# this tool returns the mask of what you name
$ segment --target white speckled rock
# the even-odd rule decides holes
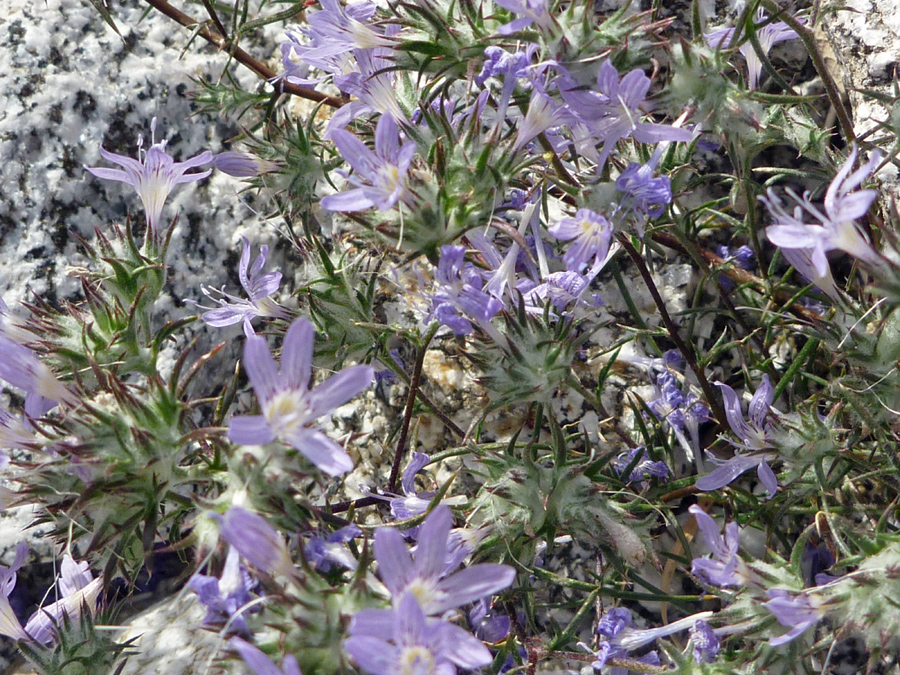
[[[114,17],[123,37],[116,35],[86,0],[1,0],[0,5],[0,296],[19,314],[18,304],[38,294],[52,301],[79,298],[80,283],[65,274],[67,265],[85,265],[71,232],[92,240],[94,227],[108,231],[110,222],[123,222],[127,213],[142,219],[140,201],[131,186],[95,179],[82,166],[106,165],[97,152],[101,142],[108,150],[135,157],[138,133],[149,139],[151,117],[158,116],[157,137],[169,139],[168,151],[180,161],[208,149],[219,153],[239,129],[232,123],[193,114],[187,94],[195,89],[189,77],[219,78],[227,57],[198,41],[178,60],[190,33],[156,12],[139,22],[145,6],[131,0],[114,4]],[[196,313],[184,298],[200,300],[199,283],[239,290],[235,265],[243,234],[256,245],[278,241],[275,227],[255,213],[266,211],[247,194],[236,196],[244,185],[229,176],[218,174],[198,183],[178,186],[169,199],[163,215],[166,223],[179,216],[168,263],[171,267],[168,285],[158,306],[160,321]],[[29,530],[31,508],[10,510],[0,517],[0,562],[10,564],[16,543],[25,537],[33,551],[30,562],[51,560],[56,552],[41,537],[41,529]],[[158,648],[184,641],[181,670],[167,664],[158,668],[159,675],[192,672],[188,654],[201,643],[182,630],[188,621],[166,621],[169,632]],[[205,335],[200,344],[229,340],[221,362],[234,361],[240,347],[238,327]],[[255,54],[264,58],[274,54],[280,28],[272,25],[256,46],[266,45],[268,52]],[[233,72],[249,84],[256,76],[239,66]],[[269,262],[273,269],[281,265],[283,255],[274,250]],[[174,360],[176,348],[161,357],[161,365]],[[200,334],[206,327],[196,324],[191,330]],[[0,673],[9,665],[0,656]],[[8,405],[8,398],[0,391],[0,403]],[[241,46],[254,52],[253,42]]]

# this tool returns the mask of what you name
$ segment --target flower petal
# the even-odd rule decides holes
[[[452,524],[453,515],[449,507],[442,504],[436,507],[423,523],[419,532],[416,554],[415,568],[418,576],[435,579],[439,578],[444,571],[446,562],[447,540]],[[443,610],[434,610],[429,613],[435,613]]]
[[[507,588],[512,584],[516,576],[515,569],[505,565],[489,563],[482,563],[463,569],[439,582],[438,589],[441,593],[439,600],[429,606],[430,613],[437,613],[472,602],[482,597],[491,595]]]
[[[292,323],[285,337],[282,350],[281,363],[281,376],[283,381],[290,390],[303,392],[307,391],[311,375],[314,343],[314,329],[311,323],[305,318],[300,318]]]
[[[254,334],[246,338],[244,350],[244,367],[260,402],[263,406],[269,402],[282,384],[279,376],[278,369],[264,338]]]
[[[701,477],[696,481],[695,486],[702,491],[712,491],[720,489],[733,482],[736,478],[749,469],[759,465],[760,462],[764,461],[764,457],[749,455],[736,455],[735,457],[727,461],[710,473]]]
[[[252,445],[264,445],[275,440],[276,436],[265,417],[261,415],[237,416],[231,418],[227,436],[233,443],[243,446]]]
[[[309,419],[314,419],[331,412],[336,408],[350,400],[370,386],[374,378],[374,367],[363,365],[357,365],[345,369],[333,376],[325,382],[314,388],[309,394]]]
[[[723,396],[724,403],[727,421],[733,432],[742,442],[754,435],[753,431],[745,420],[742,413],[740,401],[733,389],[727,384],[717,382],[716,384],[720,389]]]
[[[374,549],[381,579],[392,595],[397,595],[409,582],[413,568],[413,562],[404,539],[400,532],[393,528],[382,527],[376,530],[374,541]]]
[[[284,439],[298,450],[319,469],[329,475],[334,476],[343,474],[353,470],[354,465],[352,459],[340,445],[320,431],[303,428],[296,433]]]

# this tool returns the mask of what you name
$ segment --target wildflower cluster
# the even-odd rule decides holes
[[[188,568],[176,582],[200,611],[190,630],[216,632],[219,662],[260,675],[363,673],[433,675],[480,672],[826,672],[841,641],[859,640],[867,672],[886,672],[898,659],[900,451],[900,258],[894,211],[876,213],[878,173],[900,146],[895,139],[828,135],[812,97],[797,95],[771,47],[799,37],[808,48],[819,12],[798,15],[762,0],[717,27],[695,11],[690,40],[656,6],[648,13],[598,11],[594,3],[535,0],[289,3],[286,12],[204,3],[210,20],[193,23],[168,3],[146,0],[230,54],[222,81],[198,83],[197,104],[242,132],[232,148],[176,162],[150,120],[151,146],[130,157],[99,148],[100,158],[121,168],[85,167],[93,178],[132,186],[145,218],[98,228],[92,240],[80,239],[79,295],[63,302],[0,303],[0,459],[7,481],[0,502],[24,507],[61,554],[60,578],[27,620],[9,600],[28,555],[23,543],[0,573],[0,628],[43,675],[73,672],[120,673],[148,646],[95,631],[95,622],[112,623],[120,598],[156,573],[155,556],[176,551]],[[233,234],[234,288],[199,285],[184,298],[170,299],[172,190],[215,173],[259,192],[282,239],[270,246]],[[259,27],[283,22],[278,73],[238,45]],[[266,78],[255,91],[241,91],[231,69],[246,65]],[[803,157],[804,169],[774,166],[786,149]]]

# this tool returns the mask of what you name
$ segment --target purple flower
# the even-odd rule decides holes
[[[712,616],[712,612],[703,612],[684,618],[661,627],[650,629],[635,629],[630,627],[632,620],[631,612],[624,608],[613,608],[598,623],[597,632],[600,637],[605,638],[599,645],[597,650],[592,649],[583,643],[577,645],[595,656],[596,660],[591,664],[595,670],[600,671],[610,659],[630,658],[628,653],[646,645],[658,639],[692,627],[697,621],[704,620]],[[660,665],[659,658],[655,651],[634,660],[651,665]],[[627,668],[611,668],[611,675],[627,673]]]
[[[8,336],[0,325],[0,380],[4,380],[9,384],[24,391],[26,395],[25,410],[29,416],[40,417],[61,402],[74,406],[79,402],[72,392],[55,377],[49,367],[45,365],[33,351]]]
[[[753,452],[753,454],[736,454],[732,459],[721,462],[711,459],[720,465],[714,471],[698,479],[695,484],[701,491],[710,491],[719,489],[729,484],[747,470],[756,467],[758,476],[767,491],[768,498],[773,497],[778,489],[777,480],[767,461],[775,457],[773,453],[761,452],[771,445],[771,424],[767,420],[774,394],[774,390],[767,375],[763,375],[761,383],[751,400],[748,411],[749,417],[746,421],[741,411],[740,400],[732,388],[724,383],[716,383],[722,391],[726,416],[733,433],[738,436],[739,442],[730,441],[738,448]]]
[[[695,662],[699,664],[714,662],[720,649],[720,642],[716,634],[706,621],[698,619],[690,629],[689,633],[692,646],[692,655]]]
[[[480,640],[490,643],[498,643],[509,635],[511,623],[508,616],[501,614],[495,614],[492,610],[489,597],[478,599],[469,613],[469,622],[473,627],[473,632]]]
[[[666,206],[672,202],[672,195],[670,179],[666,176],[653,178],[655,167],[649,164],[641,165],[631,162],[616,180],[615,184],[618,191],[630,197],[635,208],[652,218],[659,217],[664,211]]]
[[[664,462],[651,460],[647,451],[642,445],[620,455],[612,461],[612,466],[620,476],[630,466],[637,460],[637,462],[625,482],[641,482],[652,476],[661,479],[668,477],[669,471]]]
[[[375,5],[367,2],[348,4],[346,8],[337,0],[321,0],[322,10],[309,14],[307,20],[309,37],[314,46],[303,53],[301,58],[311,65],[328,71],[329,61],[336,56],[356,50],[365,50],[380,47],[393,48],[394,42],[371,27],[367,21],[374,15],[376,9]]]
[[[312,370],[314,330],[308,319],[300,318],[291,325],[285,337],[282,349],[281,372],[277,367],[264,338],[254,334],[247,337],[244,350],[244,366],[258,398],[263,415],[232,417],[227,436],[237,445],[263,445],[279,438],[299,451],[321,470],[329,475],[338,475],[353,469],[352,460],[342,447],[320,431],[309,426],[315,419],[332,411],[367,388],[373,380],[374,370],[371,366],[358,365],[345,369],[314,389],[307,389]]]
[[[579,151],[594,162],[600,171],[618,140],[630,137],[641,143],[657,143],[663,141],[691,141],[694,132],[676,127],[639,121],[643,115],[641,108],[644,104],[650,85],[650,80],[641,69],[634,69],[621,78],[613,65],[607,59],[600,68],[597,80],[597,89],[599,93],[581,90],[573,80],[559,90],[583,128],[573,130]],[[602,141],[603,145],[599,155],[593,145]]]
[[[575,271],[551,272],[542,283],[525,290],[521,284],[518,287],[524,298],[527,311],[534,313],[543,313],[544,305],[548,300],[555,309],[562,312],[571,304],[582,304],[593,307],[601,305],[602,301],[599,296],[592,296],[590,301],[583,299],[595,275],[591,274],[582,274]]]
[[[434,274],[436,289],[432,297],[432,308],[425,321],[435,320],[448,327],[457,335],[465,335],[471,333],[473,328],[468,316],[483,326],[503,308],[502,301],[489,295],[482,290],[483,281],[481,275],[474,265],[465,261],[465,248],[461,246],[446,245],[441,247],[441,255],[438,266]]]
[[[284,656],[280,670],[261,650],[239,638],[232,638],[229,643],[229,647],[235,650],[256,675],[302,675],[296,658],[292,655]]]
[[[211,162],[215,168],[231,176],[241,178],[252,178],[265,173],[270,173],[279,170],[279,164],[261,158],[249,153],[230,151],[212,155]]]
[[[380,46],[388,47],[393,44],[390,39],[379,33],[369,25],[369,21],[375,14],[377,7],[369,2],[352,3],[344,6],[336,0],[323,0],[321,11],[309,14],[308,27],[291,26],[286,29],[287,41],[281,44],[282,60],[285,70],[283,77],[289,82],[303,86],[314,86],[326,77],[308,78],[308,71],[311,66],[335,76],[343,76],[355,69],[351,52],[356,49],[365,50]],[[309,44],[303,44],[300,39],[305,36]]]
[[[693,460],[695,452],[699,452],[699,424],[709,418],[709,409],[692,395],[685,396],[679,389],[675,376],[667,370],[657,375],[657,384],[658,398],[648,403],[650,409],[657,418],[664,421],[673,432],[689,458]],[[691,439],[690,444],[685,434],[685,428],[689,432]]]
[[[226,622],[232,632],[246,635],[250,633],[248,625],[243,615],[244,607],[251,601],[250,592],[256,585],[247,572],[240,564],[238,551],[234,546],[230,546],[220,578],[199,574],[195,574],[186,585],[197,594],[199,601],[209,609],[203,620],[203,625],[220,625]]]
[[[375,207],[381,210],[388,210],[401,199],[405,190],[405,178],[416,149],[415,143],[411,141],[399,146],[399,128],[391,117],[383,114],[376,127],[374,153],[356,137],[343,129],[337,129],[332,134],[332,139],[341,154],[356,172],[347,179],[355,188],[338,194],[327,196],[321,200],[322,207],[328,210],[351,212]]]
[[[362,669],[376,675],[396,675],[400,673],[416,673],[440,675],[456,675],[457,668],[473,669],[488,665],[492,659],[490,652],[480,641],[456,625],[427,617],[413,592],[406,592],[397,600],[394,610],[364,610],[354,616],[350,629],[351,636],[344,641],[344,648]]]
[[[755,265],[756,256],[754,250],[748,246],[742,245],[733,252],[726,246],[718,246],[717,251],[718,255],[725,260],[733,262],[738,268],[750,271]]]
[[[165,151],[167,141],[155,142],[156,120],[155,116],[151,122],[151,147],[147,151],[143,151],[143,136],[138,137],[138,160],[106,151],[101,144],[99,152],[103,158],[120,166],[125,170],[96,167],[85,167],[87,171],[100,178],[126,183],[135,188],[143,204],[148,225],[153,232],[157,231],[164,204],[170,192],[176,185],[201,180],[210,174],[211,170],[194,173],[185,173],[190,169],[210,163],[212,159],[212,152],[206,151],[184,162],[176,163]]]
[[[358,69],[335,77],[334,84],[343,92],[358,99],[349,103],[333,114],[322,136],[326,139],[333,138],[334,130],[343,128],[352,120],[365,112],[374,112],[390,117],[398,124],[406,123],[406,116],[398,101],[394,84],[392,50],[383,48],[354,51]],[[391,35],[400,30],[399,24],[389,24],[386,28],[385,35]]]
[[[0,565],[0,633],[15,640],[28,640],[29,636],[24,631],[9,601],[9,596],[14,590],[17,579],[17,571],[24,565],[28,552],[28,546],[23,540],[17,544],[15,558],[13,564],[8,568]]]
[[[705,541],[713,554],[713,558],[693,558],[691,572],[704,582],[723,587],[742,585],[747,575],[746,566],[738,556],[739,538],[739,531],[737,523],[733,521],[726,524],[724,539],[715,522],[700,506],[692,505],[688,510],[695,518]]]
[[[823,276],[813,262],[814,249],[802,248],[782,248],[781,250],[788,263],[793,266],[800,275],[813,284],[834,302],[840,302],[840,295],[831,272],[830,266],[826,266],[825,272]],[[800,301],[811,299],[805,296]]]
[[[485,49],[486,60],[480,74],[475,77],[475,81],[478,86],[483,86],[488,78],[503,76],[503,88],[497,103],[496,119],[499,126],[505,120],[509,102],[519,79],[528,76],[532,59],[540,50],[540,46],[530,42],[525,49],[510,53],[497,46],[490,46]]]
[[[269,297],[278,291],[283,275],[279,272],[260,273],[266,263],[269,247],[264,245],[260,249],[260,253],[250,267],[251,247],[247,238],[242,236],[242,252],[239,264],[239,278],[249,300],[236,297],[226,293],[222,290],[216,290],[201,286],[201,291],[214,302],[218,303],[220,307],[206,312],[200,317],[204,322],[213,327],[226,327],[242,321],[248,323],[255,317],[288,319],[290,314]],[[214,292],[223,297],[219,298],[213,296]]]
[[[727,246],[721,245],[717,247],[717,255],[726,262],[731,262],[734,266],[747,271],[751,270],[755,264],[755,254],[752,248],[745,246],[741,246],[732,253],[731,249]],[[734,288],[734,284],[726,274],[719,274],[719,283],[725,290],[729,291]]]
[[[493,594],[508,587],[515,580],[515,569],[505,565],[484,563],[475,565],[451,574],[447,568],[448,546],[452,517],[450,508],[439,504],[420,527],[415,560],[411,556],[401,533],[396,529],[383,527],[376,530],[374,548],[382,580],[395,599],[411,592],[427,615],[434,615]]]
[[[425,513],[435,493],[431,492],[417,493],[415,489],[415,475],[430,462],[430,456],[424,453],[414,452],[411,460],[402,474],[401,485],[404,497],[396,497],[390,500],[391,513],[394,518],[400,520],[405,520]],[[407,534],[414,534],[407,530]],[[412,529],[418,530],[418,527]]]
[[[497,46],[490,46],[485,49],[484,54],[486,59],[480,73],[475,77],[475,81],[478,86],[483,86],[486,80],[491,77],[498,77],[502,75],[511,75],[512,77],[505,78],[504,83],[508,78],[514,85],[518,78],[527,77],[528,69],[535,55],[540,52],[540,45],[533,43],[527,43],[525,49],[510,53]]]
[[[336,531],[326,538],[315,536],[310,537],[304,549],[304,554],[308,562],[317,570],[323,573],[329,573],[335,564],[353,571],[357,569],[357,561],[346,547],[346,543],[362,535],[362,531],[355,525],[351,524]]]
[[[798,37],[795,31],[781,21],[767,23],[758,27],[756,33],[759,44],[765,54],[769,52],[774,44]],[[751,90],[757,88],[763,65],[753,46],[748,40],[742,43],[738,50],[745,57],[748,67],[748,85]],[[705,42],[712,47],[720,49],[728,46],[731,41],[735,28],[719,28],[703,35]],[[767,21],[763,8],[758,8],[755,23],[759,25]],[[800,19],[801,23],[805,20]]]
[[[514,13],[523,15],[522,17],[503,25],[497,30],[500,35],[508,35],[525,29],[535,24],[546,31],[553,27],[554,20],[548,10],[547,0],[495,0],[496,4]]]
[[[24,630],[31,639],[42,644],[51,644],[57,638],[57,626],[63,623],[65,617],[76,624],[79,620],[84,607],[93,612],[96,608],[97,600],[102,589],[102,578],[94,579],[87,562],[77,563],[69,556],[65,554],[60,567],[60,576],[57,582],[57,594],[60,599],[36,611],[26,624]]]
[[[836,561],[835,557],[824,543],[814,545],[811,541],[807,541],[801,559],[801,570],[804,581],[806,587],[826,584],[839,578],[824,573],[824,571],[832,567]]]
[[[525,116],[519,127],[514,147],[517,150],[523,147],[537,136],[552,127],[559,126],[567,122],[570,116],[566,108],[557,104],[545,93],[539,87],[534,87]]]
[[[212,512],[210,516],[219,523],[221,536],[246,559],[259,569],[271,574],[280,573],[288,576],[293,573],[294,567],[287,549],[282,538],[261,516],[236,505],[230,507],[224,516]]]
[[[556,239],[571,242],[563,258],[568,270],[577,272],[592,262],[596,265],[598,261],[604,260],[609,252],[613,231],[613,227],[606,218],[588,209],[579,209],[574,217],[563,218],[548,228],[549,233]]]
[[[881,264],[881,257],[871,246],[865,234],[855,221],[865,215],[878,194],[873,190],[860,190],[853,192],[874,170],[881,159],[881,152],[873,152],[869,162],[851,174],[859,149],[853,144],[850,155],[828,187],[824,200],[824,212],[812,205],[808,192],[801,198],[788,188],[787,192],[796,205],[793,214],[788,213],[771,187],[767,197],[760,197],[767,207],[776,223],[766,228],[766,235],[772,243],[784,249],[808,249],[818,278],[826,278],[829,274],[826,252],[835,249],[840,249],[864,262],[877,267]],[[804,220],[806,216],[812,216],[817,224],[807,224]]]
[[[792,596],[785,590],[777,589],[768,589],[767,594],[770,600],[763,604],[775,617],[782,626],[792,628],[789,632],[781,636],[769,640],[769,644],[773,646],[779,646],[792,641],[818,622],[827,613],[820,598],[809,594],[796,594]]]

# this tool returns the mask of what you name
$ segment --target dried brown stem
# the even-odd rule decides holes
[[[257,74],[263,79],[270,81],[277,77],[277,73],[239,47],[232,47],[229,43],[228,39],[217,30],[213,30],[171,5],[165,0],[145,0],[148,4],[183,26],[189,28],[199,27],[198,35],[211,44],[228,53],[237,61]],[[297,85],[282,80],[277,86],[281,92],[321,103],[338,109],[346,102],[339,98],[327,95],[310,88]]]
[[[396,492],[397,483],[400,473],[400,467],[404,453],[412,418],[414,406],[419,388],[426,353],[430,343],[440,326],[435,321],[426,334],[419,349],[409,385],[405,412],[397,443],[388,486],[388,491],[392,493]]]
[[[738,284],[751,284],[761,289],[766,289],[767,285],[764,280],[746,271],[736,267],[727,267],[718,272],[725,275]],[[677,238],[670,234],[663,232],[654,232],[650,237],[656,242],[671,249],[690,256],[691,254]],[[814,325],[822,325],[822,317],[797,303],[792,303],[785,308],[796,317]],[[715,254],[697,247],[694,252],[701,257],[711,267],[717,268],[725,265],[725,260]],[[778,302],[785,303],[789,302],[792,296],[788,293],[783,291],[775,291],[773,295]]]

